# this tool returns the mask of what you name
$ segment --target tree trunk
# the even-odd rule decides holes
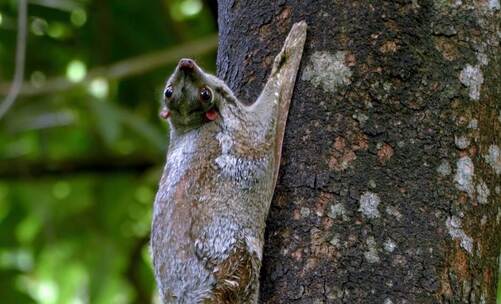
[[[501,56],[500,5],[498,0],[412,1],[332,1],[256,0],[252,1],[220,0],[219,5],[220,41],[218,59],[218,75],[244,100],[254,100],[264,84],[272,62],[293,22],[305,19],[309,26],[308,38],[289,116],[284,143],[282,167],[268,222],[261,281],[261,302],[269,303],[495,303],[500,248],[501,194]]]

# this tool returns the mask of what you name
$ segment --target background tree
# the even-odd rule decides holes
[[[273,58],[293,22],[304,19],[309,23],[309,36],[287,126],[281,175],[268,223],[261,291],[263,303],[495,303],[499,252],[501,209],[501,89],[500,1],[276,1],[260,0],[248,2],[221,0],[219,6],[220,43],[218,53],[218,73],[241,98],[254,100],[265,80]]]

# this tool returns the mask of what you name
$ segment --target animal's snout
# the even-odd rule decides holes
[[[191,72],[193,71],[195,67],[195,63],[193,60],[189,59],[181,59],[178,64],[180,69],[181,70],[185,72]]]

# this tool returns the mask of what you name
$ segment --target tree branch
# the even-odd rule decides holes
[[[85,79],[77,83],[69,81],[66,77],[60,76],[49,80],[40,87],[31,85],[30,83],[24,83],[19,92],[19,96],[33,96],[63,91],[71,89],[88,83],[97,77],[102,77],[111,80],[124,78],[144,73],[164,65],[172,63],[182,57],[191,56],[198,56],[204,54],[217,48],[217,35],[213,35],[202,39],[184,44],[179,46],[121,61],[106,67],[100,67],[90,70]],[[0,83],[0,95],[5,95],[10,85],[5,83]]]
[[[29,0],[30,4],[33,4],[59,10],[66,11],[70,12],[76,9],[82,8],[82,4],[72,0]]]
[[[18,4],[18,28],[16,48],[15,63],[15,67],[14,78],[12,84],[8,86],[7,95],[0,105],[0,119],[5,115],[15,102],[22,86],[24,74],[25,59],[27,35],[27,0],[19,0]]]
[[[0,179],[14,180],[21,179],[51,176],[64,176],[80,174],[98,174],[137,173],[143,172],[156,166],[160,166],[160,158],[156,159],[152,156],[140,155],[121,156],[115,155],[99,155],[95,154],[83,159],[49,160],[45,159],[41,159],[33,161],[27,161],[23,159],[4,161],[0,162]]]

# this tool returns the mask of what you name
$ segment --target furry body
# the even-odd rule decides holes
[[[164,298],[173,303],[203,303],[218,279],[214,274],[216,267],[228,259],[236,245],[242,246],[253,259],[260,262],[263,240],[264,224],[273,190],[268,186],[272,179],[273,153],[270,145],[255,152],[255,158],[239,154],[237,150],[240,143],[234,142],[229,130],[218,122],[205,125],[173,139],[170,146],[164,175],[160,183],[159,194],[156,199],[154,228],[152,240],[154,250],[159,244],[163,249],[156,258],[157,267],[162,273],[156,276],[165,278],[166,282],[160,282],[162,291],[167,283],[169,287],[164,290],[171,290],[170,294],[164,294]],[[167,222],[160,219],[171,219]],[[182,201],[182,205],[177,204]]]
[[[239,102],[223,82],[213,76],[206,74],[190,60],[182,61],[169,81],[170,89],[167,108],[172,109],[170,142],[166,163],[155,201],[152,231],[152,248],[155,273],[164,303],[257,303],[265,223],[274,190],[280,159],[280,153],[287,112],[304,43],[306,25],[302,23],[293,28],[284,48],[275,61],[272,73],[259,99],[251,106],[246,106]],[[213,95],[211,100],[204,103],[196,99],[200,85],[209,87]],[[204,120],[204,113],[217,111],[219,118],[213,121]]]

